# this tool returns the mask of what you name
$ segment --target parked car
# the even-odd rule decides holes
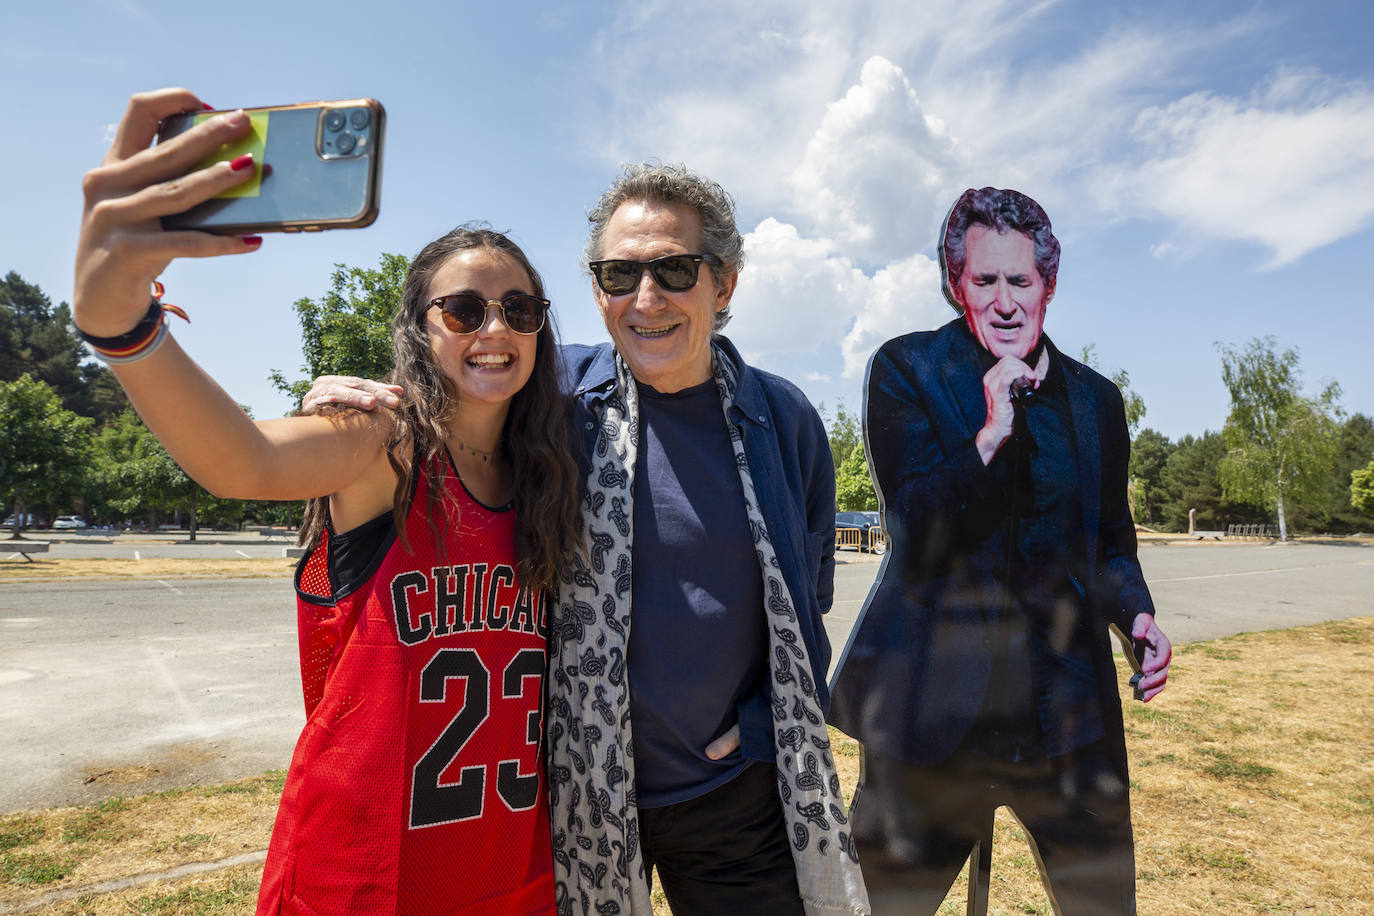
[[[867,551],[880,555],[886,551],[886,542],[881,526],[880,516],[878,512],[845,511],[836,513],[837,546],[856,546],[861,552]],[[840,534],[840,529],[857,529],[859,533],[857,543],[845,543],[845,539]]]
[[[35,517],[31,514],[26,513],[22,515],[20,528],[29,528],[35,526]],[[15,524],[15,516],[13,514],[4,520],[2,528],[6,529],[13,529]]]
[[[63,515],[57,517],[54,521],[52,527],[55,530],[70,529],[83,529],[87,527],[87,524],[81,517],[72,515]]]

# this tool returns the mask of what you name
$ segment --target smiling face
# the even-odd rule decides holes
[[[425,314],[425,325],[434,359],[441,370],[454,385],[460,411],[486,405],[499,408],[502,418],[511,398],[528,382],[533,370],[537,349],[537,335],[518,335],[507,327],[499,308],[489,306],[482,326],[475,332],[463,334],[452,332],[444,325],[439,307],[430,307]],[[431,274],[427,294],[429,299],[457,293],[474,293],[484,300],[500,299],[512,293],[533,294],[531,281],[519,264],[502,253],[484,247],[461,250],[446,260]]]
[[[730,271],[717,289],[709,266],[700,263],[697,284],[684,292],[671,292],[660,287],[647,269],[642,272],[637,290],[621,295],[608,295],[593,282],[593,292],[613,342],[637,379],[662,392],[674,392],[706,381],[711,375],[710,339],[716,313],[728,307],[738,275]],[[686,205],[629,200],[619,206],[607,223],[600,258],[646,261],[667,255],[701,253],[701,224],[697,212]]]
[[[1053,296],[1053,287],[1046,287],[1036,267],[1034,242],[1021,231],[1000,233],[980,224],[969,227],[965,238],[966,261],[954,295],[965,309],[965,317],[976,339],[993,355],[999,358],[1010,355],[1022,360],[1034,349],[1040,338],[1047,305]]]

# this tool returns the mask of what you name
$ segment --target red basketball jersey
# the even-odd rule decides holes
[[[328,537],[298,566],[296,578],[301,666],[307,718],[288,772],[264,871],[258,914],[541,914],[554,912],[549,822],[540,743],[547,623],[544,596],[522,588],[516,582],[514,512],[490,510],[473,500],[446,461],[442,511],[431,529],[427,486],[422,476],[407,521],[408,551],[393,531],[357,583],[329,582]]]

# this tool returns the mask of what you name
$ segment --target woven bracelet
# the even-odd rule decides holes
[[[83,331],[73,323],[74,330],[92,349],[97,358],[108,364],[129,364],[150,356],[164,341],[170,332],[165,316],[168,311],[189,322],[189,317],[179,306],[161,302],[165,289],[161,281],[153,280],[153,292],[148,310],[140,321],[129,332],[113,337],[97,337]]]
[[[157,296],[151,298],[149,308],[141,320],[129,331],[121,335],[110,337],[98,337],[87,333],[73,324],[78,336],[97,350],[110,351],[119,351],[128,349],[148,339],[153,335],[158,324],[162,321],[164,307]]]
[[[118,351],[107,351],[101,348],[93,347],[96,357],[107,364],[114,365],[125,365],[139,361],[153,354],[169,335],[169,327],[165,319],[160,316],[159,322],[151,336],[135,346]]]

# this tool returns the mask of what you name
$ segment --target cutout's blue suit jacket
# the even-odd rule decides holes
[[[891,546],[834,675],[829,721],[873,750],[919,766],[944,762],[966,736],[984,701],[1005,594],[998,575],[1006,569],[1010,468],[1003,449],[984,467],[973,441],[986,416],[979,348],[961,317],[935,331],[914,333],[887,341],[870,359],[866,381],[864,433]],[[1064,532],[1071,554],[1072,612],[1049,639],[1052,650],[1033,660],[1036,708],[1048,756],[1055,756],[1105,735],[1125,771],[1117,677],[1110,649],[1109,624],[1127,635],[1137,613],[1155,611],[1136,556],[1136,541],[1126,493],[1129,439],[1120,392],[1110,380],[1060,353],[1046,340],[1051,356],[1065,372],[1080,480],[1081,528]],[[1095,679],[1056,677],[1056,667],[1069,664],[1092,665]]]

